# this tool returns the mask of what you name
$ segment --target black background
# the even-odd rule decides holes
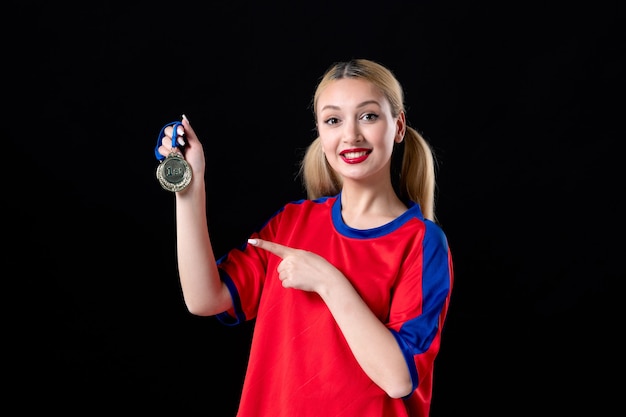
[[[250,231],[287,201],[304,197],[296,172],[300,154],[315,134],[310,102],[317,80],[333,61],[362,57],[379,61],[393,70],[405,88],[409,122],[431,142],[439,158],[437,213],[455,255],[455,288],[436,369],[432,417],[529,415],[540,416],[605,415],[617,405],[621,330],[618,287],[623,243],[622,105],[623,47],[618,38],[623,22],[623,7],[616,2],[551,5],[522,2],[386,2],[200,3],[10,2],[5,18],[10,29],[5,37],[5,106],[11,109],[4,146],[18,166],[5,173],[3,203],[10,250],[7,280],[20,286],[5,293],[6,305],[15,305],[9,320],[17,335],[9,344],[24,353],[6,361],[18,371],[13,385],[23,411],[42,409],[69,414],[134,412],[234,417],[245,366],[252,325],[226,329],[211,318],[192,317],[184,308],[176,273],[173,195],[161,189],[155,177],[154,145],[162,125],[187,114],[206,149],[209,225],[218,255],[242,241]]]

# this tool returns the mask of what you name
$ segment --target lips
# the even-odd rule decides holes
[[[371,149],[359,148],[353,149],[345,150],[339,153],[341,157],[346,163],[353,164],[360,163],[367,159],[370,153],[372,152]]]

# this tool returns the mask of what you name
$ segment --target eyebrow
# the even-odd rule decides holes
[[[375,100],[368,100],[358,104],[356,107],[359,108],[364,107],[370,104],[375,104],[380,107],[381,107],[379,102]],[[325,105],[321,110],[331,109],[335,110],[339,110],[340,108],[339,106],[333,105]]]

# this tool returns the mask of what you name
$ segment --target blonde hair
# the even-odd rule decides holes
[[[418,131],[407,125],[404,141],[395,145],[392,156],[391,170],[393,187],[400,200],[418,202],[425,218],[435,221],[435,157],[429,144]],[[382,91],[390,104],[392,116],[397,117],[401,112],[405,112],[404,101],[404,93],[401,85],[392,72],[381,64],[367,59],[356,59],[350,61],[335,63],[324,73],[316,89],[313,99],[312,107],[315,117],[320,93],[330,82],[344,78],[361,78],[374,84]],[[302,179],[308,198],[313,199],[337,194],[341,191],[342,180],[329,165],[321,148],[321,142],[318,135],[307,148],[301,161],[299,173]]]

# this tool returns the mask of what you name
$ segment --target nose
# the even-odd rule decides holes
[[[358,143],[362,141],[363,137],[360,131],[359,125],[357,121],[349,120],[344,123],[343,139],[345,143]]]

